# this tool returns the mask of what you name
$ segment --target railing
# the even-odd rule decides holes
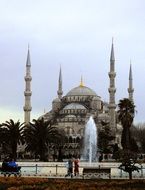
[[[24,176],[32,176],[57,177],[64,177],[67,172],[67,168],[65,167],[65,163],[54,163],[56,162],[50,163],[51,162],[43,163],[34,163],[36,162],[30,163],[25,163],[21,162],[17,164],[20,166],[21,166],[21,175]],[[114,179],[127,179],[128,177],[128,173],[121,170],[117,167],[121,164],[120,163],[116,164],[110,163],[97,163],[91,164],[91,167],[99,168],[103,168],[107,167],[111,168],[111,178]],[[136,171],[132,173],[132,177],[135,178],[145,178],[145,164],[141,165],[140,164],[140,168],[139,172]],[[89,166],[88,163],[80,163],[79,172],[79,176],[78,174],[77,178],[82,178],[83,174],[83,168]]]

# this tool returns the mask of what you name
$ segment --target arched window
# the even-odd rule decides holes
[[[73,143],[76,143],[76,138],[73,138]]]
[[[80,138],[78,136],[76,139],[76,143],[80,143]]]
[[[72,143],[73,139],[72,141],[72,137],[69,137],[69,143]]]

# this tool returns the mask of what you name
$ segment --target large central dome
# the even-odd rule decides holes
[[[97,94],[91,89],[85,86],[80,85],[80,86],[74,88],[67,93],[66,96],[97,96]]]

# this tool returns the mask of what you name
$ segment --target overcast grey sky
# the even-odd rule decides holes
[[[114,46],[116,62],[116,86],[117,90],[116,95],[116,104],[120,98],[128,97],[127,87],[128,89],[128,77],[130,61],[131,58],[132,65],[134,89],[134,97],[137,113],[135,119],[136,122],[144,122],[145,120],[145,26],[145,0],[0,0],[0,72],[0,123],[10,119],[23,121],[24,90],[25,84],[24,80],[26,59],[28,46],[30,43],[30,49],[32,69],[32,119],[42,115],[45,109],[47,111],[51,109],[51,102],[57,95],[57,89],[59,68],[61,63],[62,68],[63,82],[63,90],[65,95],[71,88],[79,86],[81,74],[83,77],[85,85],[95,90],[97,94],[101,96],[102,100],[108,101],[108,94],[109,80],[108,76],[109,66],[110,52],[112,37],[114,37]]]

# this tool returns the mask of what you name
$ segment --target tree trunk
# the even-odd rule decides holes
[[[17,144],[13,144],[12,147],[12,157],[16,162],[17,156]]]
[[[129,171],[129,179],[132,180],[132,171]]]
[[[44,152],[41,152],[40,155],[40,161],[47,161],[47,160],[46,156]]]
[[[127,127],[126,132],[126,145],[128,150],[130,150],[130,129],[131,128]]]
[[[125,150],[130,150],[130,128],[126,126],[124,127],[123,128],[121,140],[121,144],[124,150],[127,149]]]
[[[59,147],[58,156],[58,161],[63,161],[62,156],[62,147]]]
[[[121,144],[124,150],[127,149],[126,140],[126,128],[124,126],[123,129],[121,139]]]

